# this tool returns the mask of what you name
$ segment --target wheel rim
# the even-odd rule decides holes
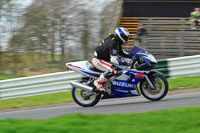
[[[84,91],[78,88],[75,88],[74,93],[76,98],[80,103],[85,104],[89,104],[93,103],[96,99],[96,94],[93,92]]]
[[[160,97],[164,94],[166,87],[164,82],[160,77],[156,77],[152,80],[151,81],[152,83],[156,89],[152,89],[147,81],[143,82],[142,88],[145,95],[150,98],[155,99]]]

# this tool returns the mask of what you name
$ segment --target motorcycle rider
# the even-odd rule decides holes
[[[94,85],[96,86],[98,90],[105,91],[105,90],[102,85],[102,83],[106,82],[107,80],[117,74],[118,70],[118,68],[110,63],[122,65],[127,65],[131,64],[132,60],[123,60],[120,56],[132,59],[132,56],[128,55],[122,48],[122,45],[126,45],[128,41],[129,35],[129,31],[125,28],[121,27],[117,28],[116,28],[114,34],[108,34],[100,44],[100,45],[96,47],[94,53],[94,57],[92,58],[92,62],[93,66],[102,72],[97,80],[94,81]]]

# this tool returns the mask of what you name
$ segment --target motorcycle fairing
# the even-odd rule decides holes
[[[113,80],[112,83],[114,87],[114,94],[110,95],[104,95],[102,98],[102,99],[113,98],[130,97],[133,96],[139,96],[140,94],[138,93],[137,84],[141,81],[143,77],[149,73],[149,71],[139,71],[135,69],[129,69],[130,68],[129,66],[128,70],[124,70],[126,71],[120,76]],[[86,76],[93,77],[99,77],[100,73],[98,72],[92,71],[88,68],[92,65],[87,61],[80,61],[78,62],[74,62],[66,63],[66,66],[75,71],[81,73]],[[120,71],[127,69],[127,66],[123,66],[117,65]],[[130,79],[130,74],[131,74],[135,75],[131,82],[128,82],[129,77]]]
[[[140,96],[140,93],[138,91],[137,84],[142,80],[144,76],[148,74],[148,72],[141,72],[130,70],[129,70],[122,75],[112,81],[112,83],[114,87],[114,94],[109,95],[109,94],[103,96],[102,99],[115,98],[127,97],[136,96]],[[131,82],[128,82],[129,76],[130,74],[134,74],[135,75]],[[141,76],[136,76],[139,75]]]
[[[138,53],[147,53],[147,51],[139,46],[138,45],[134,45],[134,47],[130,50],[129,55],[134,56]]]
[[[139,71],[135,69],[130,69],[130,67],[117,65],[117,66],[119,69],[119,71],[124,71],[122,75],[113,80],[112,82],[114,89],[114,94],[108,95],[104,95],[102,98],[102,99],[113,98],[130,97],[133,96],[138,96],[140,95],[137,88],[137,84],[143,79],[145,75],[146,75],[151,71]],[[100,72],[91,71],[89,68],[91,65],[88,61],[80,61],[78,62],[74,62],[66,63],[66,66],[75,71],[81,73],[86,76],[98,78],[100,74]],[[133,74],[134,76],[134,77],[129,83],[128,80],[130,78],[130,74]],[[126,69],[128,70],[125,70]]]
[[[93,64],[91,64],[87,61],[77,61],[79,62],[74,62],[66,63],[66,65],[68,68],[73,70],[79,73],[82,73],[83,75],[91,77],[91,76],[94,77],[98,77],[100,76],[100,72],[96,72],[89,69],[92,65]],[[121,71],[125,68],[127,67],[125,66],[121,66],[117,69],[120,71]]]
[[[91,76],[94,77],[99,77],[100,75],[100,73],[98,72],[92,71],[88,68],[92,65],[87,61],[77,61],[79,62],[74,62],[66,63],[66,65],[68,68],[73,70],[79,73],[82,73],[83,75],[91,77]]]
[[[129,55],[133,56],[137,56],[137,58],[142,57],[147,65],[152,65],[150,64],[151,62],[157,64],[157,61],[153,55],[149,53],[144,49],[137,45],[134,45],[134,46],[129,53]]]

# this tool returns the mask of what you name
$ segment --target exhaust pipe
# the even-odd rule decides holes
[[[74,81],[70,82],[71,86],[74,87],[79,88],[83,90],[92,92],[93,91],[93,87],[90,87],[90,86],[77,82]]]

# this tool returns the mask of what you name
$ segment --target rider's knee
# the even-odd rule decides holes
[[[105,78],[108,79],[114,76],[115,74],[115,73],[109,70],[107,71],[106,71],[103,73]]]

